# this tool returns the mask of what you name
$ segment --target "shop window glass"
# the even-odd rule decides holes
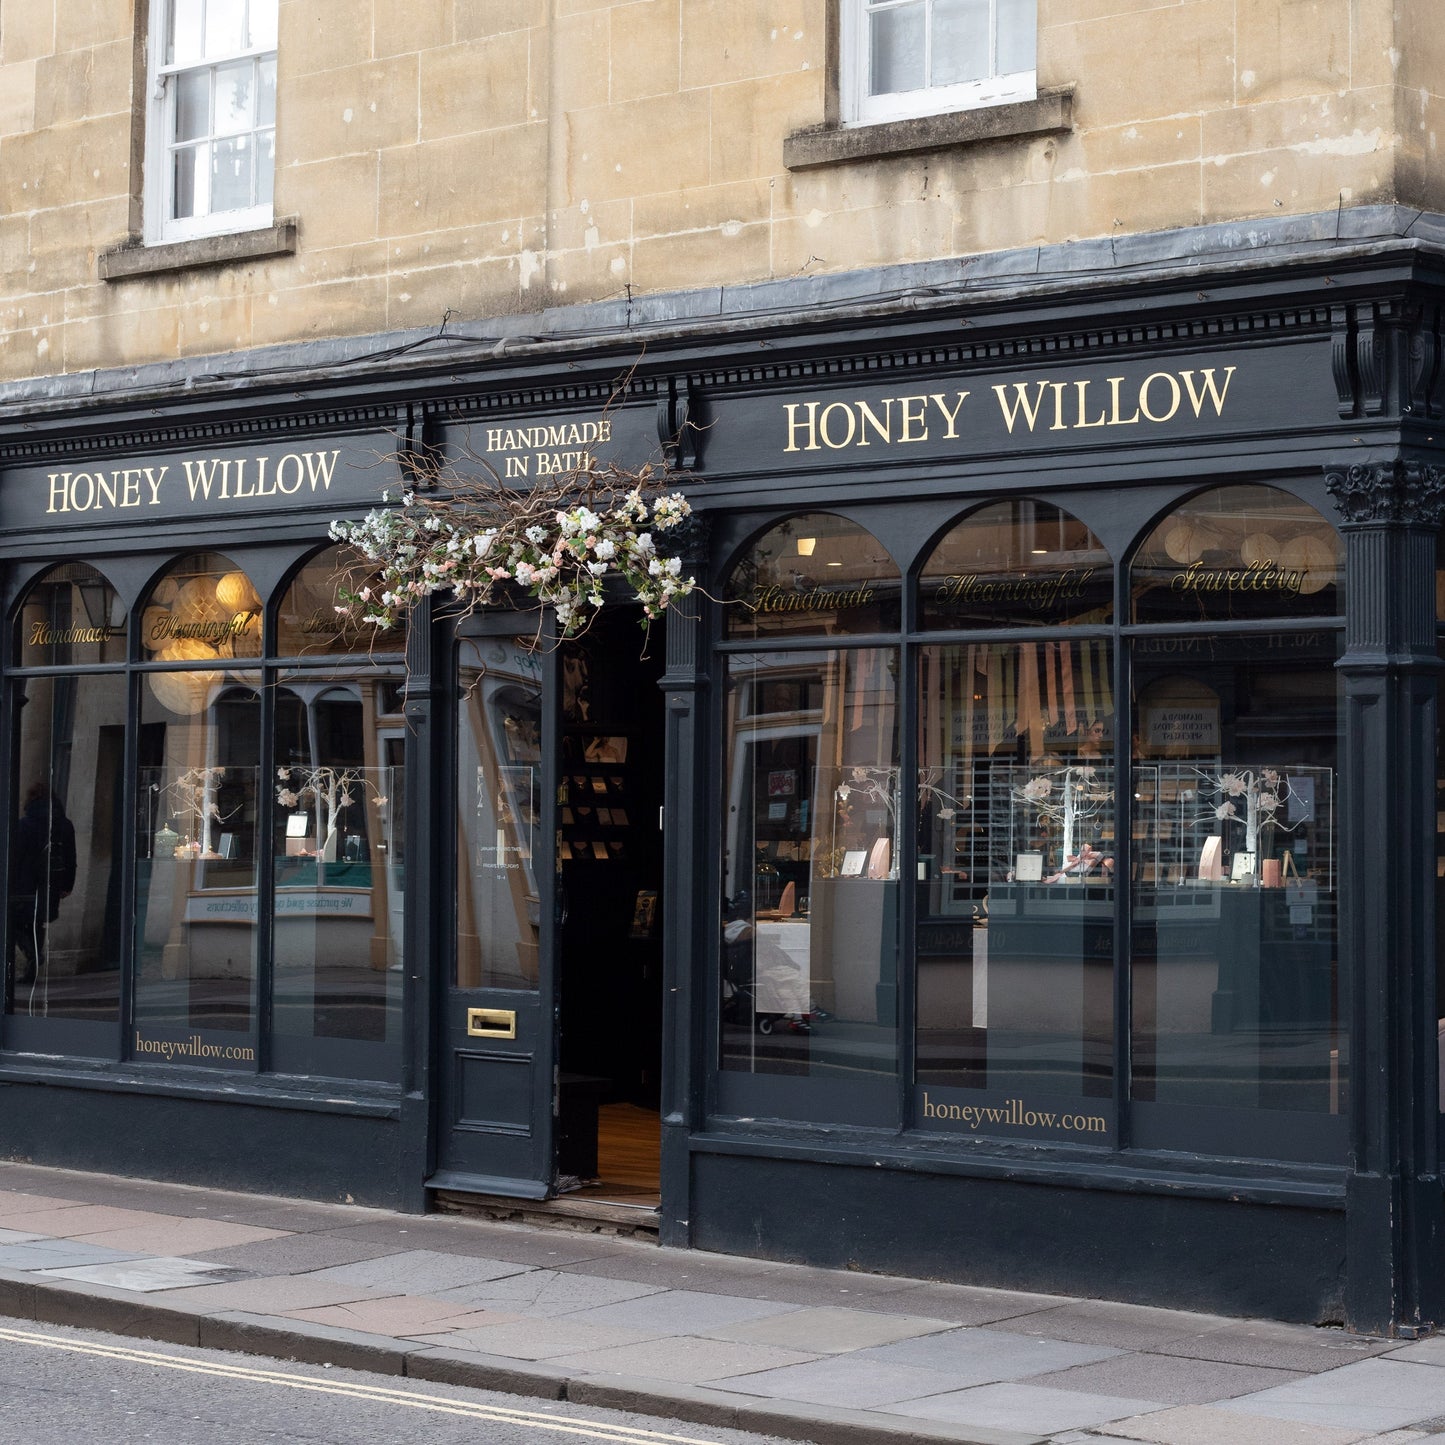
[[[1104,1143],[1109,1125],[1104,1110],[1058,1107],[1058,1103],[1106,1097],[1112,1092],[1115,824],[1114,707],[1110,643],[1075,640],[924,647],[919,658],[919,774],[917,784],[917,1081],[925,1087],[915,1116],[922,1127],[957,1132],[966,1116],[972,1131]]]
[[[153,587],[142,610],[140,620],[141,661],[182,664],[193,670],[168,683],[153,675],[149,684],[159,699],[174,711],[199,710],[205,701],[204,665],[260,655],[262,636],[262,600],[248,577],[224,557],[214,553],[194,553],[178,561]]]
[[[9,832],[9,888],[6,1011],[14,1016],[112,1023],[118,1018],[121,941],[121,848],[117,847],[117,824],[122,816],[126,690],[124,673],[30,677],[13,684],[12,701],[17,711],[17,749],[11,773],[11,796],[17,801]],[[60,589],[47,586],[47,603]]]
[[[1280,618],[1328,617],[1343,614],[1343,553],[1338,533],[1318,511],[1274,488],[1254,485],[1220,487],[1200,495],[1168,515],[1144,540],[1131,569],[1132,620],[1137,623],[1202,622]]]
[[[897,649],[880,647],[851,650],[794,650],[736,655],[727,660],[726,755],[721,991],[722,1065],[725,1070],[845,1081],[894,1073],[896,1066],[900,806]]]
[[[724,589],[726,637],[741,640],[814,634],[845,635],[896,631],[900,623],[898,570],[884,548],[868,531],[845,519],[822,513],[793,516],[769,529],[748,548],[734,568]]]
[[[327,548],[309,560],[300,570],[284,592],[277,614],[277,651],[280,656],[302,658],[340,654],[397,655],[405,652],[405,627],[384,630],[354,620],[350,612],[338,612],[342,591],[356,595],[377,585],[376,568],[351,547],[340,545]]]
[[[51,570],[29,588],[18,616],[17,657],[22,667],[75,666],[125,662],[126,658],[126,632],[124,608],[111,585],[95,569],[84,563],[71,563]]]
[[[1339,727],[1338,632],[1321,630],[1135,638],[1133,671],[1135,724],[1132,822],[1133,960],[1132,1071],[1138,1139],[1153,1145],[1285,1158],[1327,1157],[1343,1145],[1337,1130],[1349,1108],[1348,993],[1338,973],[1336,787]]]
[[[405,776],[403,767],[404,725],[399,715],[385,716],[395,700],[387,679],[371,671],[343,679],[330,672],[283,676],[276,690],[275,776],[271,783],[274,884],[273,961],[273,1063],[282,1071],[388,1075],[398,1035],[403,940]]]
[[[541,916],[536,868],[551,866],[552,840],[538,838],[541,803],[542,696],[538,658],[525,643],[511,636],[464,642],[458,649],[459,689],[457,803],[458,877],[455,963],[452,981],[454,987],[535,990],[539,985]]]
[[[255,1068],[253,991],[258,933],[257,848],[260,699],[256,678],[210,674],[158,673],[147,675],[142,692],[136,869],[135,1057],[223,1067]]]
[[[998,503],[977,511],[942,537],[920,573],[921,626],[929,630],[1099,624],[1112,620],[1113,572],[1111,558],[1086,526],[1068,514],[1046,503],[1023,500]]]

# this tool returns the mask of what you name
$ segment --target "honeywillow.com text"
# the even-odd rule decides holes
[[[1135,385],[1122,376],[1066,381],[1039,379],[992,385],[990,390],[1009,436],[1126,426],[1167,424],[1182,414],[1200,420],[1210,413],[1222,419],[1236,366],[1151,373]],[[975,409],[967,406],[972,392],[958,390],[864,400],[784,403],[788,452],[830,450],[960,439],[969,426]]]

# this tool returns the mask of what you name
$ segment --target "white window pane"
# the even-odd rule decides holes
[[[249,12],[249,45],[253,48],[275,48],[277,41],[278,0],[250,0]]]
[[[216,56],[238,51],[245,47],[245,0],[206,0],[205,25],[205,51],[208,56]]]
[[[932,63],[931,84],[937,86],[982,80],[990,75],[989,17],[989,0],[936,0],[933,10]]]
[[[256,190],[254,201],[259,204],[268,204],[272,201],[274,189],[275,145],[274,132],[264,132],[256,137],[257,150],[256,157]]]
[[[255,92],[255,67],[251,60],[215,67],[214,132],[219,135],[237,134],[253,129],[252,104]]]
[[[1035,70],[1036,66],[1036,0],[998,0],[998,60],[997,73],[1004,75]]]
[[[261,62],[259,69],[259,86],[256,123],[259,126],[275,125],[276,86],[276,60],[272,58]]]
[[[201,138],[209,133],[210,72],[207,68],[175,75],[173,82],[176,86],[175,141],[185,141]]]
[[[167,48],[167,62],[174,64],[186,64],[200,58],[203,52],[202,37],[203,0],[172,0],[170,33]]]
[[[172,218],[183,219],[204,214],[206,189],[206,168],[208,161],[208,146],[201,145],[179,149],[174,156],[174,181]]]
[[[925,84],[925,7],[920,4],[874,12],[870,18],[870,64],[869,93],[874,95],[922,89]]]
[[[252,204],[252,157],[254,149],[250,138],[245,136],[216,142],[213,159],[211,213],[244,208]]]

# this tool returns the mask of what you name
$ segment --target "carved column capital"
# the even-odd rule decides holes
[[[1392,525],[1406,527],[1438,527],[1445,512],[1445,467],[1414,459],[1398,458],[1383,462],[1359,463],[1325,468],[1327,486],[1346,525]]]

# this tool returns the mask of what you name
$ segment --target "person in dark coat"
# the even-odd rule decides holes
[[[59,917],[60,901],[71,893],[76,881],[77,863],[74,827],[47,784],[39,781],[28,789],[22,813],[11,839],[10,955],[13,960],[18,948],[17,981],[27,982],[44,958],[45,928]]]

